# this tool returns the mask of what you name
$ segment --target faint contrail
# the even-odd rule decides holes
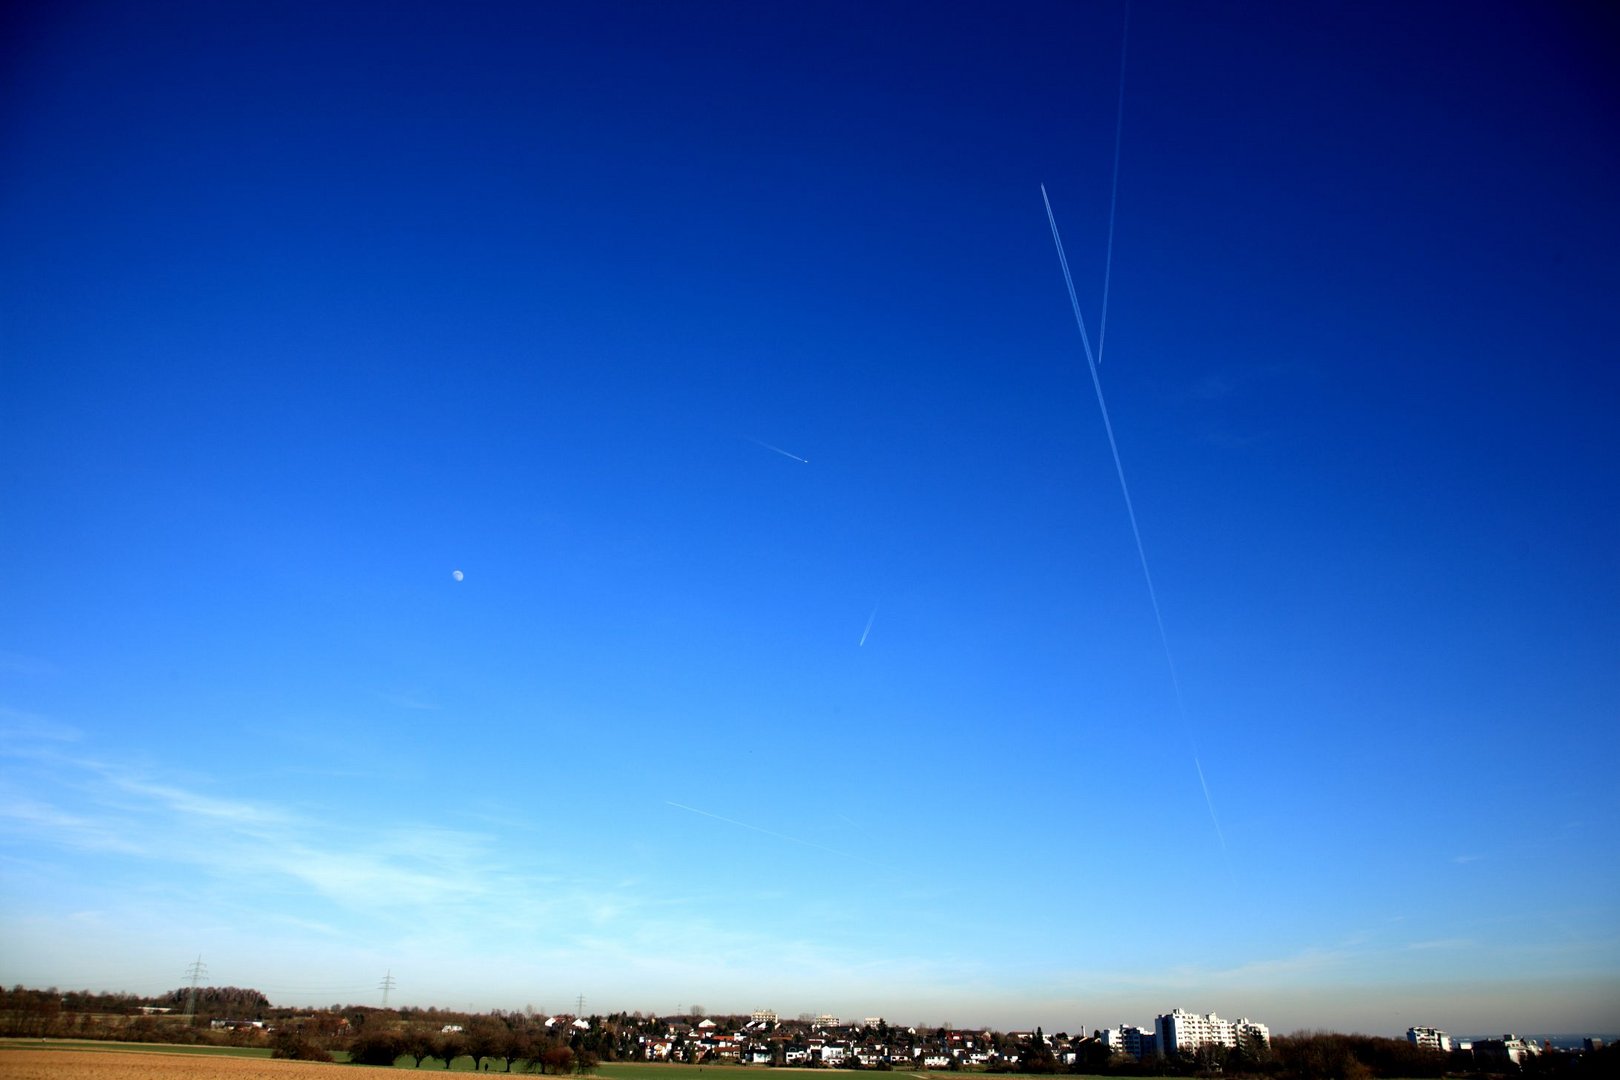
[[[878,606],[874,605],[867,621],[859,642],[859,646],[863,646],[872,627],[876,612]]]
[[[1185,732],[1194,749],[1194,759],[1209,812],[1224,854],[1226,850],[1224,836],[1198,760],[1196,745],[1188,719],[1178,674],[1159,605],[1117,446],[1090,343],[1055,219],[1044,184],[1041,189],[1051,230],[1073,310],[1088,360],[1088,365],[1136,545],[1171,680],[1178,712]]]
[[[778,839],[864,862],[870,861],[856,855],[809,841],[790,836],[669,800],[666,800],[666,805],[763,834]]]
[[[1127,0],[1124,14],[1116,122],[1116,130],[1107,245],[1105,257],[1105,273],[1101,305],[1097,362],[1099,366],[1103,362],[1105,345],[1112,258],[1117,208],[1117,198],[1122,136],[1130,5]]]
[[[1201,762],[1195,753],[1194,762],[1206,802],[1224,854],[1227,850],[1224,834],[1213,806],[1213,801],[1201,767]]]
[[[784,456],[799,462],[809,464],[808,460],[798,456],[778,447],[757,439],[749,438],[750,441],[762,447],[773,451]]]

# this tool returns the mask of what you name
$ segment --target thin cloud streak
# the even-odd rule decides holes
[[[564,886],[561,877],[523,868],[492,874],[490,865],[504,863],[493,837],[436,827],[404,826],[379,829],[333,823],[273,806],[203,794],[99,761],[7,751],[8,757],[45,762],[68,776],[56,779],[63,795],[83,794],[89,801],[70,810],[52,799],[18,789],[26,780],[13,769],[0,805],[0,831],[13,841],[69,852],[111,854],[156,866],[187,866],[233,892],[250,882],[255,896],[304,892],[353,915],[396,917],[402,925],[487,909],[498,922],[504,911],[517,919],[554,918],[572,910],[632,910],[641,900],[580,881]]]

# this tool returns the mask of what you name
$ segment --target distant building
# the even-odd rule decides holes
[[[1213,1013],[1200,1015],[1186,1012],[1178,1007],[1170,1013],[1159,1016],[1155,1021],[1158,1055],[1168,1056],[1184,1050],[1193,1051],[1208,1045],[1235,1047],[1236,1041],[1230,1022],[1223,1020]]]
[[[751,1019],[756,1022],[775,1023],[780,1019],[775,1011],[767,1009],[757,1009],[751,1015]]]
[[[1247,1018],[1240,1018],[1232,1022],[1236,1044],[1239,1049],[1252,1056],[1257,1056],[1269,1048],[1269,1026]]]
[[[1448,1034],[1436,1028],[1430,1027],[1411,1027],[1406,1034],[1410,1043],[1418,1049],[1442,1052],[1449,1052],[1452,1048],[1452,1043]]]
[[[1156,1054],[1156,1044],[1153,1030],[1145,1030],[1134,1025],[1122,1025],[1116,1028],[1102,1029],[1095,1032],[1094,1036],[1112,1051],[1116,1053],[1127,1053],[1139,1061]]]
[[[814,1019],[813,1025],[819,1027],[836,1027],[840,1026],[840,1018],[834,1015],[828,1014],[821,1014]]]
[[[1194,1051],[1204,1046],[1216,1046],[1256,1053],[1269,1046],[1269,1030],[1266,1025],[1246,1018],[1228,1022],[1215,1014],[1192,1014],[1178,1008],[1155,1019],[1155,1053],[1162,1057],[1184,1051]]]
[[[1476,1062],[1489,1062],[1499,1064],[1508,1063],[1519,1065],[1540,1052],[1533,1041],[1520,1039],[1517,1035],[1506,1034],[1499,1038],[1477,1040],[1471,1045]]]

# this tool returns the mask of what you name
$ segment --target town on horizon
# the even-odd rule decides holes
[[[1265,1022],[1173,1008],[1144,1025],[1126,1024],[1071,1032],[967,1026],[899,1024],[877,1015],[853,1019],[827,1013],[785,1017],[770,1008],[713,1016],[702,1005],[680,1006],[674,1013],[586,1013],[584,995],[577,996],[573,1013],[533,1009],[480,1012],[406,1006],[276,1007],[258,990],[192,984],[149,999],[135,995],[24,989],[0,990],[0,1035],[46,1037],[66,1032],[81,1037],[160,1042],[221,1037],[234,1046],[263,1041],[279,1046],[294,1034],[310,1054],[316,1038],[385,1063],[403,1055],[454,1057],[521,1056],[559,1066],[565,1051],[578,1069],[604,1061],[803,1067],[1050,1073],[1185,1067],[1239,1073],[1264,1069],[1298,1044],[1319,1040],[1358,1040],[1399,1045],[1402,1040],[1318,1031],[1275,1037]],[[1433,1026],[1411,1025],[1403,1042],[1415,1056],[1395,1072],[1419,1075],[1443,1062],[1451,1071],[1525,1069],[1545,1055],[1602,1053],[1614,1038],[1598,1034],[1458,1037]],[[385,1000],[396,985],[390,973],[380,986]]]

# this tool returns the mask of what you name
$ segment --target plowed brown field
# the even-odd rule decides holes
[[[199,1080],[334,1080],[340,1077],[357,1078],[371,1074],[373,1070],[319,1063],[190,1054],[138,1053],[60,1050],[0,1050],[0,1078],[7,1080]]]

